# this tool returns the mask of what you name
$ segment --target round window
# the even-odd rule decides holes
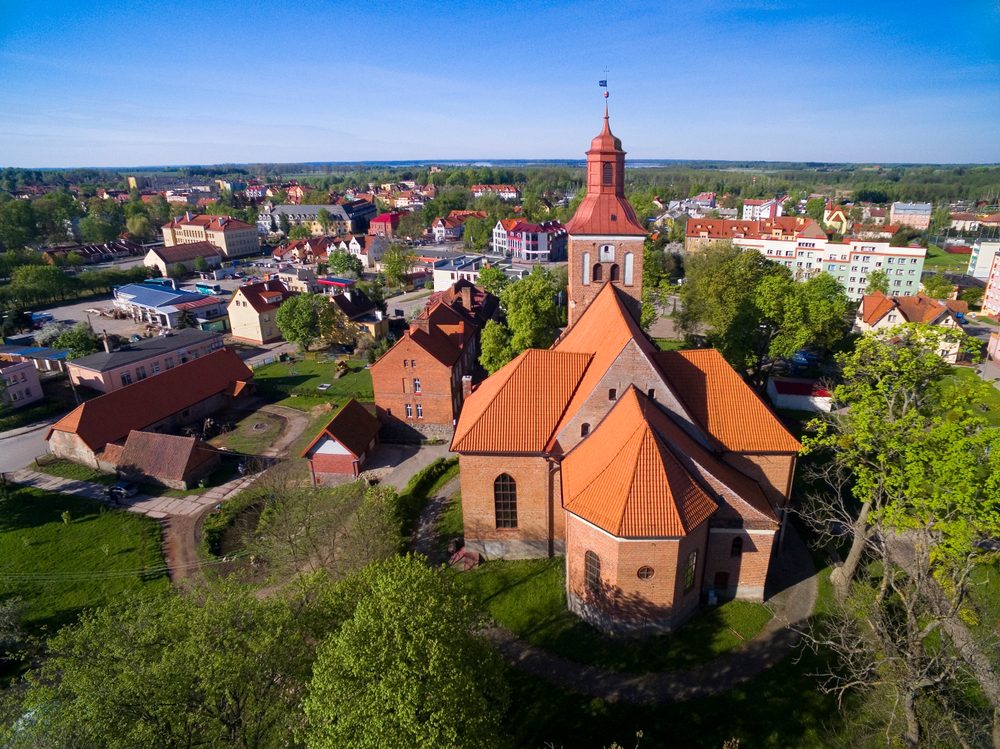
[[[642,580],[647,580],[653,577],[654,571],[652,567],[647,566],[643,566],[639,568],[637,574],[638,578]]]

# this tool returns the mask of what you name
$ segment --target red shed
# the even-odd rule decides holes
[[[377,441],[379,419],[352,398],[337,413],[323,430],[303,451],[301,456],[309,459],[313,486],[322,486],[326,482],[334,481],[346,475],[357,477]]]

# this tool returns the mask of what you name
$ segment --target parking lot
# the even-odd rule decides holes
[[[115,319],[108,314],[114,309],[112,295],[103,295],[99,297],[91,297],[83,301],[63,305],[46,309],[46,312],[52,315],[55,321],[70,325],[81,322],[89,324],[95,332],[99,334],[103,332],[128,337],[134,334],[143,334],[145,330],[145,324],[137,324],[130,319]]]

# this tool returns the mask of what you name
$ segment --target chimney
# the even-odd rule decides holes
[[[472,312],[472,287],[467,285],[461,288],[461,302],[463,307],[468,311]]]
[[[107,334],[106,330],[102,329],[102,341],[104,349],[106,353],[111,353],[112,350],[108,334]]]
[[[191,211],[186,211],[185,214],[185,221],[190,221],[192,216],[193,215],[189,212]]]
[[[463,375],[462,380],[462,391],[463,401],[469,398],[472,392],[472,375]]]
[[[411,331],[421,330],[428,335],[430,331],[430,319],[425,315],[421,315],[411,320]]]

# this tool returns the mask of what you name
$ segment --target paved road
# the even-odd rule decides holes
[[[48,452],[45,438],[52,419],[28,430],[14,430],[4,433],[0,433],[0,471],[9,472],[25,467],[37,457]]]

